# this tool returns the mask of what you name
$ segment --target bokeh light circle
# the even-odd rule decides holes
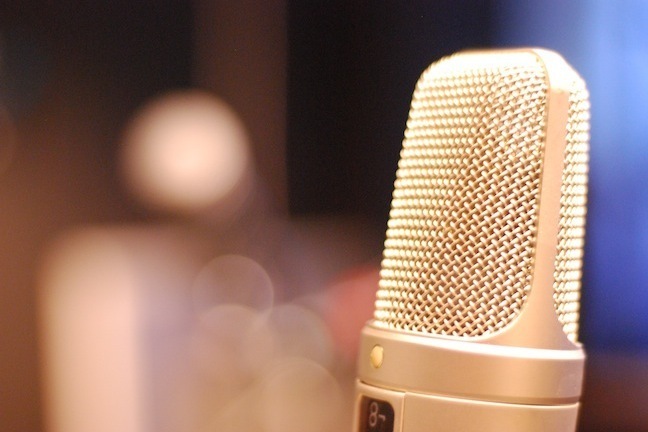
[[[263,419],[264,430],[271,432],[300,432],[304,430],[315,432],[323,432],[335,430],[340,426],[337,422],[341,406],[341,392],[337,382],[330,372],[317,363],[310,360],[299,358],[289,358],[269,371],[261,391],[260,404],[260,413]]]
[[[149,103],[136,115],[126,129],[123,140],[122,166],[126,184],[132,193],[144,203],[155,208],[189,214],[209,210],[226,200],[231,200],[233,194],[244,194],[250,171],[249,141],[243,123],[229,106],[219,99],[205,92],[195,90],[169,93]]]
[[[259,311],[268,309],[272,306],[274,294],[273,283],[263,266],[253,259],[240,255],[224,255],[215,258],[203,267],[195,279],[192,292],[194,305],[199,314],[214,307],[229,304],[241,305]]]

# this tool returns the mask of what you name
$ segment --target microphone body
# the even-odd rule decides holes
[[[577,339],[586,196],[589,129],[589,103],[584,81],[557,53],[540,49],[459,52],[430,65],[416,84],[396,177],[374,316],[363,331],[359,357],[354,430],[361,432],[498,432],[575,431],[586,355]]]

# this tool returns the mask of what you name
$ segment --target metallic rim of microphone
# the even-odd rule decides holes
[[[501,402],[547,405],[552,404],[570,404],[578,401],[580,396],[585,357],[583,350],[555,350],[483,344],[447,338],[431,337],[379,329],[369,325],[364,328],[361,342],[358,375],[360,381],[390,389]],[[380,367],[375,367],[370,360],[372,349],[378,345],[383,351]]]

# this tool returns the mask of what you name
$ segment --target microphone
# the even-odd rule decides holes
[[[580,283],[585,223],[589,129],[589,102],[585,83],[559,54],[541,48],[459,52],[428,66],[416,84],[397,171],[373,320],[366,324],[361,338],[356,389],[354,432],[498,432],[575,431],[586,355],[578,339]]]

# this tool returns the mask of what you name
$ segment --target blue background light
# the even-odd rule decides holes
[[[586,252],[584,268],[582,337],[589,349],[638,350],[648,348],[648,221],[648,26],[648,3],[636,1],[574,1],[517,2],[509,0],[495,3],[496,43],[502,45],[528,45],[541,46],[557,50],[580,72],[587,82],[592,104],[589,202]]]

